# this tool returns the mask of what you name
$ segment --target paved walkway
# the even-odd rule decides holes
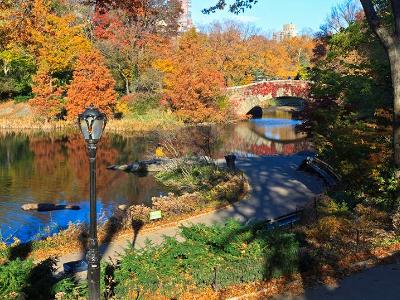
[[[281,295],[272,299],[277,300],[396,300],[400,299],[400,264],[389,264],[387,265],[381,265],[367,270],[360,273],[354,274],[342,280],[337,287],[323,286],[319,286],[306,290],[304,295],[297,296]]]
[[[228,208],[197,217],[191,218],[190,221],[184,221],[179,224],[185,225],[202,223],[209,225],[220,222],[224,222],[231,218],[234,218],[240,221],[245,221],[251,219],[269,219],[278,217],[292,212],[299,208],[303,207],[314,195],[320,193],[323,188],[322,181],[315,177],[303,172],[297,171],[298,166],[306,157],[302,155],[295,155],[291,156],[280,156],[260,157],[242,158],[237,160],[237,167],[242,170],[248,176],[250,185],[252,189],[246,198]],[[163,240],[162,236],[175,236],[179,230],[178,226],[163,228],[155,231],[139,233],[135,241],[135,247],[143,247],[145,239],[149,239],[155,243],[159,243]],[[126,248],[132,242],[133,236],[128,239],[115,241],[110,244],[101,246],[100,249],[104,258],[110,257],[114,258]],[[60,271],[64,262],[78,260],[83,258],[83,253],[72,253],[72,254],[61,257],[58,266]]]

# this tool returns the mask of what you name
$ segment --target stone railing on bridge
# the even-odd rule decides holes
[[[264,81],[242,86],[233,87],[227,88],[227,94],[232,105],[238,115],[245,115],[253,108],[257,106],[261,107],[266,106],[270,99],[282,97],[290,97],[301,98],[306,100],[310,98],[310,86],[311,82],[299,80],[275,80],[271,81]]]

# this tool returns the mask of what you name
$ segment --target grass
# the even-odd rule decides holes
[[[134,114],[120,120],[114,119],[109,121],[107,125],[107,129],[118,132],[141,132],[150,131],[169,130],[178,128],[184,126],[183,122],[178,120],[174,114],[163,111],[164,110],[153,109],[142,115]]]
[[[24,130],[28,129],[49,131],[53,130],[77,128],[75,122],[60,120],[54,120],[47,122],[34,114],[28,103],[16,103],[9,101],[4,103],[0,103],[0,129]],[[143,114],[131,114],[121,119],[110,119],[107,126],[107,130],[119,132],[140,132],[164,130],[171,130],[185,125],[173,113],[165,111],[161,109],[152,109]]]

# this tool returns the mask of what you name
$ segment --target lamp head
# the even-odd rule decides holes
[[[84,138],[88,143],[97,143],[101,137],[107,122],[107,118],[105,114],[101,112],[91,104],[84,112],[78,115],[78,124]]]

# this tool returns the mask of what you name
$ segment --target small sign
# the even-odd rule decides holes
[[[152,220],[161,219],[162,215],[161,210],[157,210],[159,211],[154,211],[150,212],[150,218],[148,219]]]

